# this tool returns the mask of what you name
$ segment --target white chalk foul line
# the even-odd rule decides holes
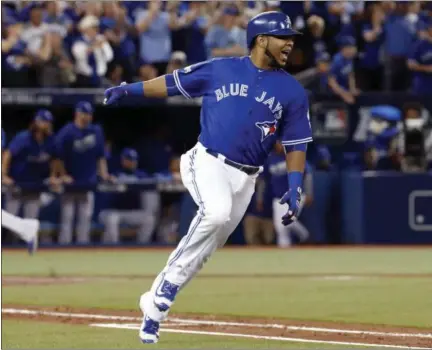
[[[332,345],[341,345],[365,347],[393,348],[426,350],[432,348],[417,347],[403,346],[399,345],[379,344],[367,343],[349,342],[333,341],[317,340],[298,338],[290,337],[268,336],[257,335],[237,333],[201,331],[189,330],[184,330],[165,328],[161,328],[160,332],[187,334],[206,335],[219,336],[234,337],[269,340],[305,343],[323,344]],[[119,329],[139,330],[140,325],[111,324],[90,324],[91,327]]]
[[[360,330],[355,330],[339,329],[315,327],[301,326],[293,326],[278,324],[268,324],[246,323],[235,322],[217,321],[198,320],[177,318],[170,318],[170,322],[177,322],[188,323],[192,325],[204,325],[227,326],[234,326],[256,328],[272,328],[281,329],[310,332],[333,333],[338,333],[362,335],[384,336],[395,337],[429,338],[432,338],[432,334],[428,333],[406,333],[384,332]]]
[[[224,326],[259,328],[274,328],[310,332],[333,333],[338,333],[364,335],[397,337],[426,338],[432,338],[432,334],[428,333],[401,333],[353,330],[326,328],[299,326],[293,326],[278,324],[264,324],[240,322],[216,321],[199,320],[178,318],[169,318],[168,321],[175,323],[179,323],[187,325],[201,325]],[[129,316],[118,316],[95,314],[74,313],[50,311],[7,308],[2,309],[2,313],[11,314],[36,315],[58,317],[77,318],[99,320],[126,321],[141,321],[141,318]]]

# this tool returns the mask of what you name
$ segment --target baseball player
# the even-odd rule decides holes
[[[140,243],[148,243],[155,227],[156,217],[152,211],[148,211],[147,200],[146,195],[148,191],[138,192],[131,192],[114,194],[111,202],[110,209],[104,210],[100,213],[100,219],[104,224],[106,229],[103,238],[103,243],[118,243],[119,239],[119,227],[122,223],[139,226],[137,241]],[[121,169],[115,174],[116,178],[119,183],[134,183],[144,178],[148,178],[148,174],[137,169],[138,160],[139,156],[135,149],[127,148],[121,152]]]
[[[96,184],[98,175],[104,180],[112,180],[108,172],[105,156],[103,131],[99,125],[92,124],[93,107],[89,102],[81,101],[76,105],[75,112],[74,121],[67,124],[58,132],[55,142],[56,156],[56,173],[61,179],[63,183],[73,183],[81,185],[89,185]],[[92,191],[81,191],[83,192],[65,193],[62,197],[61,224],[59,239],[60,244],[70,244],[72,240],[73,221],[75,214],[75,205],[78,205],[77,232],[77,243],[85,244],[90,242],[90,230],[91,222],[94,206],[94,196]]]
[[[50,177],[50,173],[54,148],[54,138],[52,134],[52,125],[53,117],[50,111],[42,109],[38,110],[28,130],[25,130],[17,134],[11,141],[3,154],[2,165],[2,183],[7,186],[13,185],[15,183],[32,183],[37,185],[41,184],[48,179],[53,181],[56,179]],[[40,192],[32,193],[13,193],[7,195],[6,211],[14,215],[17,215],[22,204],[24,218],[38,218],[40,206]]]
[[[291,246],[292,242],[291,238],[293,234],[297,235],[300,241],[304,241],[309,237],[309,233],[306,227],[298,220],[297,220],[290,225],[286,226],[281,223],[280,218],[287,210],[287,204],[280,204],[280,199],[284,194],[288,187],[286,179],[286,161],[283,146],[279,142],[275,144],[275,150],[269,155],[266,170],[266,175],[271,187],[273,198],[273,223],[275,228],[277,240],[277,245],[282,248],[286,248]],[[302,194],[299,208],[297,216],[300,216],[301,211],[305,204],[308,205],[312,202],[312,178],[311,169],[308,163],[306,163],[304,178],[304,190]]]
[[[193,278],[217,249],[223,246],[244,215],[254,191],[256,179],[263,170],[263,165],[276,140],[280,139],[285,149],[289,189],[280,200],[288,205],[288,210],[281,219],[285,225],[292,223],[297,216],[300,204],[307,143],[312,141],[311,130],[308,114],[308,99],[305,90],[294,78],[282,69],[288,61],[288,57],[294,46],[294,36],[300,34],[292,29],[290,18],[285,14],[275,11],[261,13],[250,20],[247,27],[247,43],[251,55],[242,57],[217,58],[189,66],[149,81],[117,86],[105,91],[105,103],[110,105],[130,95],[161,98],[182,94],[185,98],[203,97],[201,113],[201,132],[197,144],[181,157],[181,175],[183,183],[193,197],[199,208],[195,217],[192,221],[188,232],[171,255],[165,267],[155,280],[149,292],[143,294],[140,299],[140,307],[144,315],[139,335],[143,343],[157,343],[160,322],[165,320],[178,292]]]

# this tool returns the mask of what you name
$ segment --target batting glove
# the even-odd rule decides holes
[[[119,101],[128,94],[127,88],[124,86],[128,85],[124,82],[119,86],[112,87],[106,90],[105,89],[104,96],[105,96],[104,100],[104,104],[106,105],[110,105],[114,104]]]
[[[288,190],[279,201],[280,204],[288,204],[288,210],[286,214],[282,218],[282,223],[285,227],[290,224],[297,219],[297,215],[299,211],[302,191],[302,190],[299,186],[296,191],[292,189]]]

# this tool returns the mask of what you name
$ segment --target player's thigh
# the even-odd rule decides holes
[[[222,162],[216,158],[210,155],[202,148],[195,147],[183,155],[182,154],[180,166],[183,184],[187,188],[195,202],[204,213],[211,216],[215,215],[227,218],[230,216],[232,205],[232,194],[230,180]]]
[[[270,218],[262,218],[261,227],[262,236],[264,244],[268,245],[272,243],[274,239],[274,227],[273,220]]]
[[[94,208],[94,193],[92,192],[88,192],[77,195],[77,200],[78,210],[81,216],[82,215],[92,215]]]

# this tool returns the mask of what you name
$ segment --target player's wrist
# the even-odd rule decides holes
[[[298,171],[291,171],[287,173],[288,181],[288,188],[293,190],[297,190],[297,188],[301,188],[303,176],[303,173]]]
[[[144,86],[143,82],[140,81],[140,82],[124,85],[124,89],[127,93],[128,95],[137,96],[143,96],[144,94]]]

